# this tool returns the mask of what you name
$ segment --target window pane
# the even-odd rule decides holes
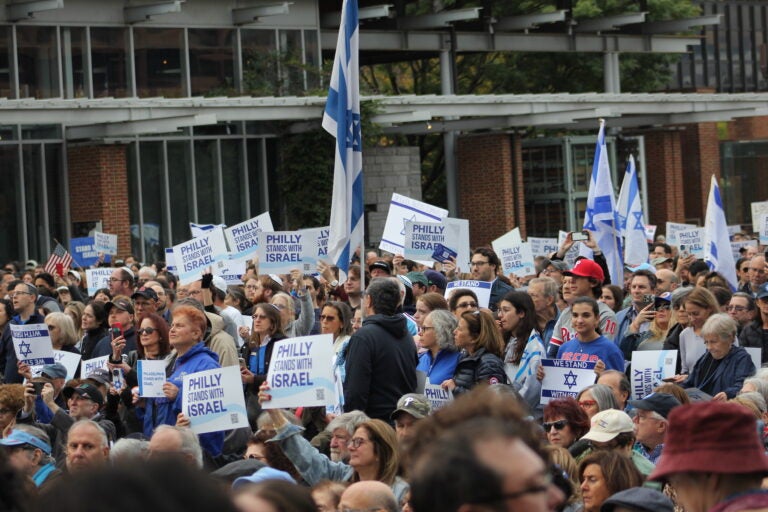
[[[304,33],[307,86],[308,90],[318,89],[320,86],[320,60],[318,46],[318,35],[316,30],[305,30]]]
[[[173,238],[169,246],[178,244],[188,240],[190,236],[189,222],[193,217],[193,201],[190,174],[190,142],[184,141],[169,141],[167,145],[171,208],[171,229]]]
[[[217,163],[218,160],[216,148],[216,141],[206,141],[195,141],[195,171],[197,191],[197,203],[198,207],[197,218],[197,222],[205,224],[214,223],[219,223],[220,221],[216,213],[219,200],[215,185],[216,181]]]
[[[250,204],[251,217],[255,216],[265,211],[264,205],[262,201],[262,182],[261,178],[262,158],[262,143],[260,139],[247,139],[248,163],[248,189]]]
[[[304,66],[302,58],[301,35],[301,30],[279,30],[279,41],[281,60],[281,76],[282,88],[281,95],[300,95],[305,89],[304,85],[303,72]]]
[[[67,98],[78,98],[87,96],[87,88],[85,79],[87,71],[85,67],[86,37],[86,29],[78,27],[62,27],[60,31],[63,61],[64,96]]]
[[[0,26],[0,97],[5,97],[10,98],[14,97],[13,95],[10,68],[11,70],[11,26]]]
[[[40,171],[41,161],[41,147],[38,143],[33,145],[24,145],[22,150],[23,158],[23,169],[25,189],[24,195],[27,219],[27,236],[30,257],[40,260],[48,257],[46,243],[48,236],[45,227],[45,206],[43,182]]]
[[[130,95],[130,86],[128,81],[127,40],[127,29],[98,27],[99,28],[91,28],[91,41],[94,97],[126,97]]]
[[[235,31],[231,29],[189,29],[188,34],[191,83],[191,95],[221,95],[234,94],[234,39]]]
[[[19,196],[17,192],[19,188],[18,177],[18,154],[16,145],[2,145],[0,149],[0,169],[2,169],[3,185],[0,189],[0,260],[5,261],[16,260],[22,258],[22,242],[20,234]]]
[[[141,97],[152,97],[156,96],[173,97],[182,97],[182,78],[181,51],[183,36],[182,29],[165,28],[161,29],[136,27],[134,31],[135,63],[137,95]]]
[[[56,27],[23,26],[19,25],[17,29],[17,44],[20,97],[48,98],[59,97],[58,68],[58,48],[56,38]]]
[[[278,55],[276,45],[276,32],[272,30],[254,30],[242,29],[241,34],[243,66],[243,87],[246,94],[257,96],[273,96],[278,94],[278,81],[277,68]]]
[[[66,193],[62,179],[63,174],[61,156],[61,145],[57,144],[45,144],[45,167],[48,204],[48,219],[50,228],[49,236],[61,241],[65,240],[66,228],[65,226],[66,218],[64,210],[64,198]]]
[[[241,179],[243,162],[242,161],[242,140],[221,140],[222,175],[224,196],[223,200],[225,217],[224,223],[230,226],[246,220],[245,215],[246,215],[243,197],[243,180]]]
[[[164,247],[161,242],[169,238],[164,231],[163,215],[164,209],[164,167],[163,142],[142,142],[140,147],[141,179],[141,187],[144,236],[145,261],[152,262],[165,258],[164,253]]]

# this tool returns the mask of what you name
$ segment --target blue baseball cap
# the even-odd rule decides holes
[[[0,440],[0,445],[15,447],[15,446],[30,445],[41,450],[45,453],[49,455],[51,454],[51,446],[42,440],[26,432],[19,430],[12,430],[10,434],[4,438]]]
[[[759,287],[757,292],[756,295],[756,299],[762,299],[768,297],[768,283],[765,283]]]
[[[263,467],[251,475],[250,476],[240,477],[234,480],[232,484],[232,488],[233,490],[244,484],[253,483],[258,483],[271,480],[277,480],[286,481],[292,483],[297,483],[289,473],[269,467]]]

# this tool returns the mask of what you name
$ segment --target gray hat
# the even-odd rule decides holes
[[[41,373],[42,376],[47,378],[54,379],[60,378],[62,379],[66,378],[67,374],[67,369],[63,364],[59,363],[55,363],[49,364],[43,366]]]
[[[672,501],[666,496],[657,490],[643,487],[635,487],[618,492],[603,502],[599,512],[613,512],[615,508],[620,507],[635,511],[646,512],[673,512],[674,508]]]
[[[416,419],[423,419],[431,413],[431,405],[428,399],[422,394],[410,393],[402,396],[398,401],[396,410],[391,415],[391,419],[395,419],[399,413],[404,412],[409,414]]]

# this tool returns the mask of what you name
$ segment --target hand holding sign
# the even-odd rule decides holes
[[[167,381],[162,385],[163,392],[166,398],[170,400],[175,400],[179,392],[179,388],[172,383]]]

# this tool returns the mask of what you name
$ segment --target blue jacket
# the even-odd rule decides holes
[[[461,357],[460,351],[443,349],[438,352],[437,357],[433,360],[431,351],[427,351],[420,355],[417,370],[423,371],[427,375],[430,384],[439,385],[444,381],[453,378],[455,369]]]
[[[744,380],[755,373],[755,367],[750,355],[744,348],[732,346],[730,351],[723,359],[715,371],[706,380],[702,374],[704,369],[710,366],[714,360],[709,352],[705,353],[695,364],[688,378],[681,384],[685,388],[695,387],[713,396],[724,391],[729,399],[734,398],[742,387]]]
[[[150,438],[156,427],[162,424],[175,425],[177,416],[182,411],[183,383],[183,376],[220,367],[217,354],[206,347],[200,342],[192,347],[186,354],[177,358],[174,365],[173,370],[168,380],[180,389],[174,401],[165,397],[159,398],[146,398],[145,409],[137,408],[137,416],[144,422],[144,434]],[[222,451],[224,436],[224,432],[214,432],[199,435],[201,446],[213,457],[220,455]]]

